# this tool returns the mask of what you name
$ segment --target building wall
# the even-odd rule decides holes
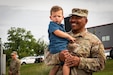
[[[109,24],[93,27],[89,28],[88,27],[88,31],[89,31],[95,34],[95,36],[96,34],[98,38],[99,36],[99,38],[103,43],[105,47],[105,48],[109,48],[113,46],[113,23]]]

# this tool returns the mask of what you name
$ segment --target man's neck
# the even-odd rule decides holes
[[[81,30],[72,30],[73,34],[81,33],[82,32],[86,31],[86,28],[85,28]]]

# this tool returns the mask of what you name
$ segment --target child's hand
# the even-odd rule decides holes
[[[74,42],[70,42],[67,47],[69,51],[73,52],[73,51],[80,45],[75,42],[73,43]]]
[[[70,36],[69,39],[70,42],[73,43],[77,40],[75,38]]]

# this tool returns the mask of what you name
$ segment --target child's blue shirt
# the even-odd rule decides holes
[[[58,25],[58,24],[54,22],[50,22],[48,30],[49,36],[49,43],[50,41],[49,47],[50,53],[54,54],[66,49],[67,49],[68,40],[67,39],[56,36],[53,32],[56,30],[60,30],[64,32],[65,32],[64,25],[62,24]]]

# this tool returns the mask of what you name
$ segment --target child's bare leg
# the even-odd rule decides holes
[[[56,75],[57,71],[58,71],[60,66],[58,65],[56,65],[50,70],[49,75]]]
[[[70,69],[65,63],[63,66],[63,75],[69,75],[70,73]]]

